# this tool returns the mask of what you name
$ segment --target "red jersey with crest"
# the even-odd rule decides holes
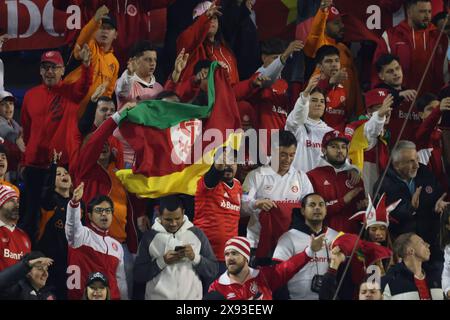
[[[238,235],[238,229],[240,214],[242,188],[240,183],[237,179],[233,179],[233,187],[228,186],[225,182],[221,181],[213,188],[207,188],[204,181],[204,176],[199,180],[195,197],[195,208],[194,225],[201,229],[207,236],[218,261],[224,261],[224,249],[226,241],[231,238]]]
[[[262,267],[257,269],[249,268],[250,272],[246,280],[242,284],[234,282],[230,279],[227,271],[210,285],[209,292],[215,291],[221,294],[228,300],[272,300],[272,292],[283,286],[301,269],[312,259],[307,253],[309,248],[305,251],[297,254],[289,259],[274,266]]]
[[[31,243],[28,236],[25,232],[20,229],[16,227],[10,227],[6,225],[0,221],[0,271],[4,269],[17,263],[23,256],[31,251]]]
[[[347,95],[346,91],[343,86],[339,84],[333,87],[328,84],[328,80],[321,80],[319,83],[319,87],[327,91],[326,103],[326,107],[323,119],[326,124],[336,130],[343,132],[345,131],[345,126],[347,122],[347,110],[346,99]]]

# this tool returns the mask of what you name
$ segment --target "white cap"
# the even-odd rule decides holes
[[[2,90],[1,92],[0,90],[0,102],[4,100],[6,98],[10,97],[13,99],[11,100],[16,100],[12,93],[11,93],[7,91]]]
[[[212,3],[211,1],[205,1],[200,3],[194,8],[193,13],[193,19],[194,19],[202,15],[203,14],[211,7]]]

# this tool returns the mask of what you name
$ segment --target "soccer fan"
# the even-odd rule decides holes
[[[49,273],[48,268],[53,264],[53,260],[47,257],[42,253],[38,251],[32,251],[24,256],[23,259],[14,265],[7,268],[0,272],[0,298],[3,300],[55,300],[55,296],[52,292],[52,287],[47,285],[47,281]]]
[[[274,262],[282,262],[303,251],[308,247],[312,236],[316,237],[325,233],[324,242],[324,246],[314,254],[314,258],[305,265],[287,284],[289,299],[296,300],[318,300],[318,283],[328,269],[330,256],[330,245],[339,232],[328,227],[323,223],[327,213],[325,201],[319,194],[312,193],[305,196],[301,202],[301,214],[296,214],[293,219],[292,228],[280,237],[276,248],[273,255]]]
[[[186,215],[181,199],[176,195],[160,198],[160,213],[151,230],[145,233],[140,244],[134,270],[134,277],[136,281],[146,283],[145,300],[160,300],[164,299],[179,300],[201,300],[203,293],[202,281],[208,286],[217,275],[218,265],[208,239],[202,231],[191,223]]]
[[[217,260],[221,263],[221,273],[225,270],[223,251],[225,242],[230,238],[238,235],[238,228],[240,216],[242,189],[240,182],[235,177],[237,169],[236,159],[238,153],[223,148],[222,154],[218,155],[217,159],[206,174],[198,181],[197,190],[195,197],[195,208],[194,225],[203,231],[208,239],[212,247]]]
[[[446,195],[433,173],[424,165],[419,163],[416,146],[413,142],[401,140],[395,149],[391,151],[392,163],[383,179],[379,178],[374,187],[374,192],[379,188],[379,195],[386,193],[386,201],[390,203],[403,199],[391,214],[393,218],[398,221],[398,224],[391,224],[390,230],[393,237],[397,237],[404,233],[413,232],[429,243],[431,251],[431,261],[437,264],[442,264],[443,254],[439,246],[439,216],[443,211],[448,202],[444,201]]]
[[[376,88],[386,89],[394,98],[389,126],[388,127],[391,135],[390,140],[390,148],[394,145],[397,140],[404,122],[408,120],[408,124],[405,128],[402,134],[402,139],[410,140],[414,140],[415,133],[420,123],[420,119],[415,105],[411,110],[411,115],[407,115],[412,101],[416,98],[417,92],[413,89],[407,89],[402,86],[403,78],[404,80],[403,73],[399,58],[396,56],[389,54],[381,55],[375,64],[378,75],[378,79],[382,81],[376,85]]]
[[[18,262],[25,254],[31,252],[31,243],[27,234],[16,226],[19,216],[19,195],[11,188],[5,185],[0,185],[0,238],[9,240],[7,241],[1,241],[0,246],[1,257],[0,262],[0,270],[2,270],[9,266],[11,266]]]
[[[334,131],[322,119],[326,106],[326,93],[321,89],[316,87],[321,75],[316,75],[311,77],[306,88],[300,95],[295,104],[294,108],[287,118],[285,129],[295,134],[298,143],[293,165],[295,169],[307,172],[315,168],[319,162],[322,154],[322,141],[324,136],[327,132]]]
[[[353,60],[352,51],[342,42],[344,36],[345,28],[341,14],[337,8],[332,5],[332,0],[324,0],[320,2],[320,8],[314,17],[311,25],[311,29],[305,41],[304,51],[306,56],[312,58],[316,58],[316,61],[320,61],[318,54],[321,47],[325,46],[327,47],[332,46],[336,48],[337,56],[339,60],[340,67],[336,69],[340,84],[345,91],[344,95],[346,99],[345,104],[345,109],[347,116],[354,116],[363,112],[363,104],[356,66]],[[338,123],[329,123],[332,126],[338,125]]]
[[[257,256],[264,257],[270,256],[272,251],[275,247],[279,237],[288,230],[291,220],[291,210],[298,205],[304,196],[314,191],[312,186],[306,174],[302,171],[296,170],[292,165],[297,146],[297,142],[294,135],[288,131],[281,130],[278,134],[278,141],[274,141],[274,137],[272,137],[272,148],[274,152],[272,156],[270,164],[262,166],[250,172],[247,176],[243,185],[242,212],[250,216],[250,220],[247,228],[247,238],[249,239],[251,248],[260,248],[257,251]],[[269,218],[278,222],[274,224],[280,227],[276,229],[270,230],[265,228],[273,224],[266,220]]]
[[[8,154],[4,145],[0,144],[0,185],[4,185],[9,187],[13,189],[19,196],[20,194],[19,189],[13,184],[8,181],[7,182],[8,166],[9,168]]]
[[[136,253],[138,244],[135,211],[131,203],[129,195],[115,174],[118,169],[123,169],[123,157],[120,151],[109,140],[113,132],[117,128],[120,118],[120,114],[126,111],[134,105],[130,103],[122,108],[120,112],[116,112],[102,123],[91,135],[85,138],[85,143],[81,148],[74,170],[75,185],[84,182],[85,188],[83,195],[83,199],[84,203],[88,203],[99,194],[107,195],[114,204],[114,218],[109,229],[109,235],[115,239],[120,243],[125,255],[125,270],[127,274],[128,285],[131,289],[132,283],[132,278],[133,258],[131,253]],[[144,215],[143,211],[138,214]]]
[[[130,56],[127,67],[118,80],[116,84],[116,92],[118,109],[119,111],[126,102],[138,102],[141,100],[147,100],[152,99],[160,93],[164,88],[156,80],[154,75],[157,65],[157,50],[147,41],[142,41],[136,43],[131,49]]]
[[[0,91],[0,137],[4,139],[4,144],[9,153],[12,166],[10,171],[16,171],[19,162],[22,155],[25,150],[25,144],[23,140],[23,134],[22,127],[14,119],[14,111],[15,107],[16,99],[10,92],[4,91]]]
[[[217,5],[209,1],[205,1],[198,4],[193,11],[193,23],[185,30],[180,34],[177,40],[177,54],[184,48],[186,53],[189,54],[189,59],[185,68],[181,75],[181,80],[189,79],[194,74],[193,69],[198,61],[206,59],[211,61],[215,60],[225,63],[229,76],[231,85],[236,85],[239,81],[239,76],[236,59],[232,51],[226,46],[220,29],[220,25],[218,17],[222,15]]]
[[[84,188],[84,183],[82,183],[74,190],[72,198],[67,207],[65,231],[69,247],[68,258],[68,278],[67,282],[68,290],[68,298],[72,300],[77,300],[81,299],[84,290],[79,283],[85,284],[89,274],[95,270],[104,273],[110,281],[111,299],[115,300],[122,299],[128,299],[127,285],[124,267],[124,253],[121,244],[116,240],[107,234],[113,218],[114,212],[114,205],[112,201],[109,197],[102,195],[97,196],[89,202],[88,209],[89,222],[87,226],[83,226],[81,222],[81,217],[80,202],[83,196]]]
[[[450,110],[450,97],[444,97],[441,99],[432,94],[428,93],[420,97],[415,104],[422,122],[416,132],[415,139],[419,158],[419,162],[427,166],[431,170],[442,186],[443,190],[448,191],[448,178],[445,171],[445,167],[443,161],[443,155],[442,130],[438,127],[444,113]]]
[[[109,97],[113,94],[119,71],[119,63],[114,55],[112,47],[114,40],[118,37],[116,20],[109,14],[109,8],[104,5],[99,7],[94,16],[83,28],[76,42],[73,52],[73,57],[77,60],[81,60],[80,52],[83,47],[87,46],[91,52],[92,58],[92,62],[93,76],[92,81],[87,92],[83,97],[78,112],[79,117],[83,114],[92,95],[98,86],[106,82],[107,86],[104,95]],[[76,82],[81,76],[82,72],[82,67],[78,67],[67,75],[64,81],[68,83]]]
[[[406,19],[402,21],[399,25],[385,31],[382,36],[383,41],[380,41],[374,54],[373,61],[377,61],[381,55],[388,53],[394,55],[399,56],[399,62],[405,75],[404,82],[405,87],[417,89],[420,82],[424,76],[424,80],[419,95],[426,92],[430,92],[437,93],[440,88],[444,85],[444,63],[448,46],[448,38],[445,36],[440,37],[440,30],[435,27],[431,22],[431,15],[432,9],[431,0],[408,0],[405,2],[406,12]],[[431,66],[425,75],[425,68],[431,58]],[[433,50],[437,46],[434,56],[432,56]]]
[[[50,269],[48,280],[48,284],[54,287],[57,300],[63,300],[67,299],[67,287],[66,283],[67,279],[67,267],[68,245],[64,229],[66,218],[66,211],[67,205],[71,198],[71,190],[73,189],[72,180],[66,168],[58,165],[58,161],[61,154],[54,151],[54,155],[52,163],[49,169],[50,173],[45,186],[41,201],[41,213],[37,248],[54,261],[54,265]]]
[[[319,193],[326,201],[328,214],[327,225],[335,230],[353,233],[358,233],[359,230],[357,222],[349,222],[348,218],[355,212],[366,207],[363,182],[360,178],[358,169],[347,161],[349,139],[342,133],[336,130],[328,132],[323,136],[322,147],[323,156],[320,160],[317,167],[307,173],[315,192]]]
[[[383,295],[385,300],[443,300],[444,296],[441,284],[441,270],[437,267],[426,263],[430,258],[430,245],[415,233],[406,233],[399,236],[394,243],[394,250],[396,255],[402,259],[402,261],[390,268],[387,273],[382,279],[382,283]]]
[[[210,285],[209,292],[217,292],[228,300],[272,300],[272,292],[284,285],[315,256],[313,255],[322,248],[325,235],[323,234],[317,237],[311,237],[310,245],[303,251],[295,255],[289,259],[274,266],[268,266],[255,269],[249,267],[250,251],[250,241],[244,237],[233,237],[226,242],[224,252],[227,271]]]
[[[372,193],[373,186],[387,166],[389,158],[389,151],[388,144],[390,136],[387,127],[389,123],[394,99],[385,89],[379,89],[372,89],[365,94],[365,100],[367,115],[359,118],[360,120],[354,122],[347,125],[345,131],[345,135],[350,138],[349,151],[349,158],[352,164],[358,167],[362,172],[362,177],[366,193]]]
[[[33,243],[35,243],[38,229],[40,199],[45,178],[48,172],[48,165],[52,158],[54,149],[62,152],[61,164],[67,164],[76,151],[79,143],[71,130],[77,126],[77,119],[76,115],[79,108],[78,104],[85,95],[91,82],[90,52],[86,46],[80,52],[80,58],[84,61],[80,69],[81,75],[77,81],[70,84],[61,81],[65,70],[61,54],[57,51],[47,51],[41,56],[40,65],[40,74],[42,78],[42,84],[32,88],[26,92],[21,109],[21,124],[23,128],[23,135],[26,148],[23,160],[23,165],[26,169],[23,173],[26,190],[24,197],[25,210],[21,216],[20,224],[29,235]]]

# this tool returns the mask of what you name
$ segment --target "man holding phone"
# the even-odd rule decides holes
[[[179,196],[171,195],[160,199],[160,214],[151,229],[144,234],[139,246],[138,253],[135,263],[134,272],[135,282],[146,283],[145,300],[201,300],[203,293],[203,283],[207,287],[218,273],[218,264],[210,244],[205,234],[191,223],[185,214],[185,210]]]

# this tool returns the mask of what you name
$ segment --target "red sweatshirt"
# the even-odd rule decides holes
[[[224,296],[228,300],[272,300],[272,292],[283,286],[301,269],[312,259],[307,253],[311,249],[307,248],[304,252],[298,253],[289,259],[274,266],[266,267],[255,269],[249,268],[251,272],[243,284],[237,283],[232,283],[227,271],[210,285],[209,292],[216,291]]]
[[[209,18],[204,13],[189,27],[180,34],[177,40],[177,54],[184,48],[186,53],[189,53],[189,59],[186,67],[181,75],[181,80],[188,79],[191,75],[192,77],[195,64],[201,60],[221,61],[228,65],[228,69],[230,77],[230,83],[233,85],[239,82],[239,77],[236,59],[232,51],[222,43],[216,44],[212,44],[207,40],[207,36],[210,26]]]
[[[364,199],[364,186],[362,180],[355,186],[351,186],[348,174],[351,166],[347,165],[342,169],[337,172],[329,163],[322,159],[318,167],[308,172],[307,174],[315,192],[319,193],[324,199],[327,205],[327,225],[334,230],[350,233],[358,233],[360,229],[358,222],[347,220],[350,217],[358,211],[356,207],[357,202]],[[363,190],[349,203],[345,205],[344,197],[347,193],[357,187],[361,187]]]
[[[398,56],[403,70],[405,87],[413,89],[417,89],[420,81],[424,73],[426,66],[439,37],[439,30],[431,24],[427,29],[421,31],[413,30],[405,20],[397,26],[388,30],[383,33],[383,39],[377,47],[373,59],[374,63],[382,54],[389,53]],[[430,92],[437,93],[444,84],[443,71],[444,62],[446,55],[448,44],[448,40],[446,36],[442,36],[438,45],[429,70],[424,81],[421,92],[418,93],[419,97],[423,92]],[[372,75],[373,85],[379,81],[376,71]]]
[[[116,123],[111,116],[93,133],[86,144],[82,147],[74,169],[75,181],[75,185],[79,185],[82,181],[85,184],[83,198],[84,203],[88,203],[96,196],[100,194],[112,197],[114,202],[114,197],[121,190],[113,189],[113,185],[120,187],[120,182],[112,180],[117,179],[113,174],[113,170],[106,170],[97,162],[104,144],[112,134],[117,127]],[[115,203],[115,208],[119,205],[125,207],[121,216],[114,219],[109,231],[113,234],[114,229],[125,229],[126,235],[126,240],[129,250],[134,253],[137,251],[137,233],[135,223],[134,211],[128,200],[128,196],[124,190],[120,194],[126,194],[123,203]],[[126,223],[125,227],[122,222]],[[114,166],[108,169],[112,169]]]
[[[79,106],[78,104],[86,94],[91,83],[92,75],[91,69],[83,67],[80,79],[71,84],[61,82],[55,86],[50,88],[42,84],[31,89],[25,94],[21,114],[21,123],[23,127],[23,133],[26,150],[24,154],[24,165],[42,168],[47,168],[53,155],[53,148],[57,151],[62,151],[61,164],[67,164],[76,151],[78,143],[76,138],[73,133],[77,127],[77,113]]]

